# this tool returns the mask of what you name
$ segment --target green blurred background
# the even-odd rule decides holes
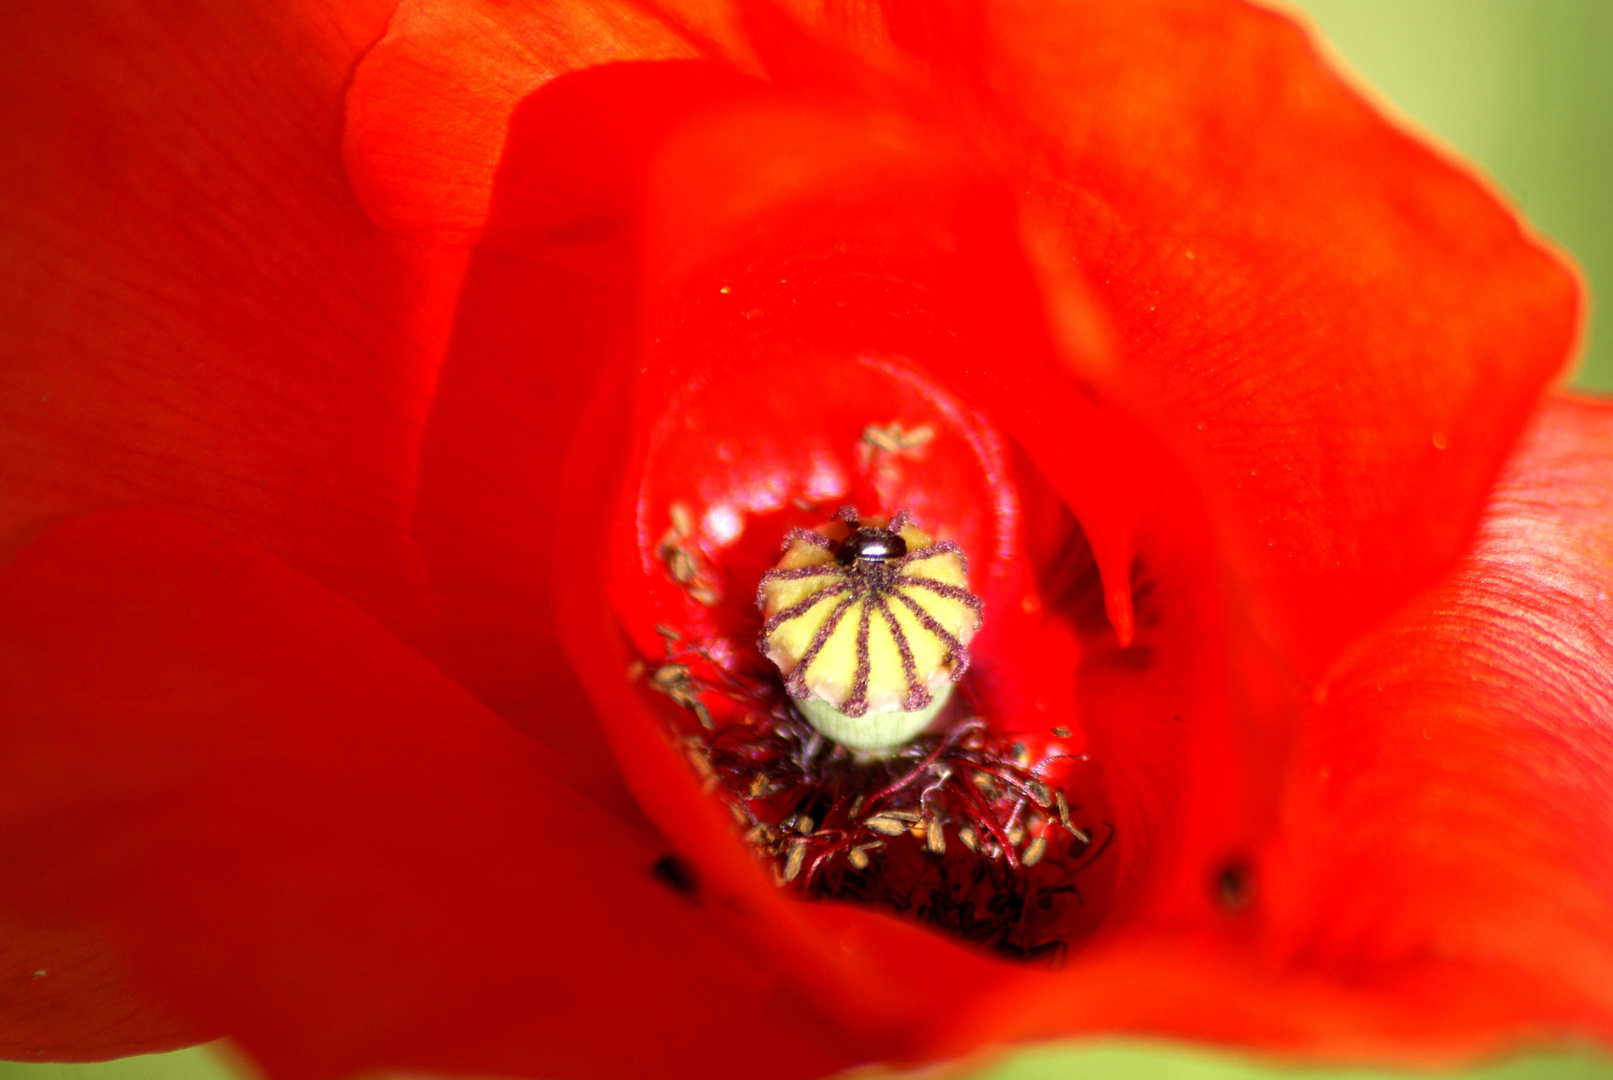
[[[1290,6],[1304,12],[1350,66],[1408,119],[1474,163],[1519,206],[1535,228],[1571,254],[1583,271],[1592,291],[1592,323],[1573,382],[1586,389],[1613,390],[1613,327],[1597,333],[1595,299],[1613,295],[1613,0],[1295,0]]]
[[[974,1075],[967,1080],[1407,1080],[1606,1080],[1613,1072],[1608,1060],[1582,1053],[1524,1057],[1455,1073],[1410,1073],[1363,1068],[1348,1069],[1285,1067],[1237,1056],[1139,1042],[1109,1041],[1021,1054],[995,1069]],[[152,1055],[93,1065],[0,1063],[0,1076],[10,1080],[239,1080],[252,1074],[229,1068],[227,1052],[210,1046],[164,1055]],[[841,1080],[963,1080],[963,1075],[932,1070],[906,1076],[860,1071],[845,1075]],[[763,1072],[755,1080],[768,1080]]]
[[[1301,0],[1291,5],[1307,15],[1349,65],[1407,118],[1471,160],[1518,204],[1537,229],[1575,256],[1595,294],[1608,295],[1613,285],[1613,0]],[[1392,1070],[1291,1068],[1236,1055],[1160,1045],[1109,1041],[1022,1053],[982,1075],[979,1080],[1247,1080],[1303,1077],[1312,1080],[1383,1080],[1410,1075]],[[94,1065],[0,1063],[0,1080],[232,1080],[249,1074],[232,1066],[226,1049],[206,1048]],[[1525,1056],[1456,1074],[1464,1080],[1613,1080],[1613,1059],[1584,1051]],[[1574,382],[1587,389],[1613,390],[1613,330],[1599,335],[1592,326]]]

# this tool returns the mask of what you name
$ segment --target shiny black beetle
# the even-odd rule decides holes
[[[863,526],[840,542],[836,554],[837,563],[849,565],[856,561],[881,563],[899,558],[907,554],[907,542],[896,532],[889,529]]]

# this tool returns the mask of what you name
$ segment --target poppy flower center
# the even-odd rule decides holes
[[[762,576],[757,599],[765,619],[759,640],[763,651],[785,676],[785,687],[809,723],[832,740],[860,751],[883,752],[901,745],[925,728],[950,698],[953,684],[968,666],[967,642],[979,627],[982,602],[967,589],[963,552],[953,541],[932,542],[901,510],[884,526],[864,524],[848,506],[830,529],[790,531],[779,565]]]
[[[792,367],[752,374],[737,365],[668,399],[648,439],[631,515],[635,541],[624,553],[615,604],[643,659],[635,674],[673,706],[662,715],[705,792],[733,815],[737,836],[785,888],[806,899],[845,902],[881,909],[1013,959],[1056,960],[1104,920],[1115,879],[1114,831],[1102,781],[1085,753],[1074,694],[1079,647],[1064,622],[1049,618],[1037,598],[1039,570],[1025,562],[1016,477],[997,433],[981,418],[900,362],[864,359],[840,366],[833,381],[814,377],[809,394],[787,383]]]

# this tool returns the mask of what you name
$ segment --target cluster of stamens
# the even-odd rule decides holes
[[[772,863],[777,882],[811,897],[878,905],[1013,958],[1056,959],[1081,923],[1086,898],[1076,876],[1087,872],[1107,846],[1111,830],[1045,777],[1055,759],[1033,761],[1023,745],[995,734],[973,717],[879,755],[860,754],[827,738],[801,719],[777,680],[727,640],[692,643],[663,628],[668,654],[649,680],[698,722],[680,726],[679,738],[694,769],[733,815],[748,843]]]

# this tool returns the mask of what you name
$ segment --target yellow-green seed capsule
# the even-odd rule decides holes
[[[954,542],[934,542],[899,513],[883,526],[862,523],[853,512],[843,510],[837,522],[821,531],[793,530],[777,567],[763,576],[757,599],[765,617],[760,647],[785,676],[785,686],[806,718],[825,736],[857,750],[878,751],[901,746],[924,729],[944,704],[968,662],[967,645],[980,626],[982,603],[967,588],[965,556]]]

